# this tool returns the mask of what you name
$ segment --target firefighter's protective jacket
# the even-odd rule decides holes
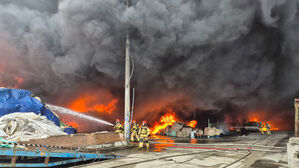
[[[139,130],[138,124],[133,124],[131,130],[132,133],[136,133],[137,135],[138,131],[138,128]]]
[[[141,126],[138,133],[140,137],[141,138],[145,138],[149,136],[150,134],[150,129],[145,125],[143,126]]]
[[[123,133],[124,129],[122,125],[120,123],[116,123],[114,126],[115,132]]]
[[[260,127],[258,128],[263,128],[264,126],[264,125],[260,123],[258,126]]]

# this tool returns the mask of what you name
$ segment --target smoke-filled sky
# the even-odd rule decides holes
[[[151,118],[159,115],[164,108],[173,108],[182,118],[192,118],[195,111],[199,114],[214,114],[220,116],[229,115],[233,117],[241,114],[245,116],[250,112],[261,111],[265,112],[272,118],[284,118],[292,123],[293,109],[293,98],[299,95],[299,46],[299,0],[153,0],[134,0],[131,7],[127,9],[124,0],[63,0],[59,3],[55,0],[0,0],[0,84],[7,86],[16,86],[31,90],[38,95],[42,96],[48,102],[63,105],[70,101],[73,96],[85,91],[92,92],[98,89],[103,89],[115,98],[119,99],[118,106],[115,116],[123,116],[124,55],[125,36],[129,28],[135,68],[131,86],[136,88],[136,107],[135,114],[136,118]],[[284,128],[291,128],[290,124]]]

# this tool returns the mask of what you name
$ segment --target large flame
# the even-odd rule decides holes
[[[158,122],[156,122],[154,126],[151,130],[152,135],[153,134],[156,134],[160,132],[161,130],[166,128],[166,127],[171,125],[178,120],[176,119],[175,114],[170,108],[167,113],[160,118],[160,123]]]
[[[80,96],[76,99],[70,103],[69,108],[75,111],[82,112],[96,111],[102,113],[106,113],[110,114],[116,110],[116,103],[119,101],[116,99],[111,100],[108,104],[98,104],[100,103],[97,96],[92,94],[84,94]]]
[[[252,118],[248,121],[253,122],[259,122],[259,120],[255,117],[253,118]]]
[[[189,122],[188,121],[187,125],[193,128],[195,128],[197,124],[197,121],[195,120],[193,120]]]
[[[168,112],[161,117],[160,116],[159,122],[155,122],[154,126],[151,129],[151,134],[157,134],[161,132],[161,130],[163,130],[169,126],[174,125],[172,124],[180,120],[176,118],[175,113],[172,109],[168,109]],[[195,128],[197,124],[197,121],[195,120],[193,120],[189,122],[188,121],[187,125],[193,128]]]

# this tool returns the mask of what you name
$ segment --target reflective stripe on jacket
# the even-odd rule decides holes
[[[138,133],[140,136],[141,137],[148,137],[150,133],[150,131],[148,127],[146,126],[141,126]]]

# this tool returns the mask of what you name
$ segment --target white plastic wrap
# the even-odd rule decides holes
[[[4,116],[0,118],[0,132],[4,132],[7,136],[5,139],[9,140],[18,141],[26,141],[32,139],[36,139],[45,138],[52,135],[66,135],[66,133],[59,127],[55,125],[52,121],[48,120],[45,116],[41,116],[37,115],[34,113],[12,113],[10,114],[4,115]]]

